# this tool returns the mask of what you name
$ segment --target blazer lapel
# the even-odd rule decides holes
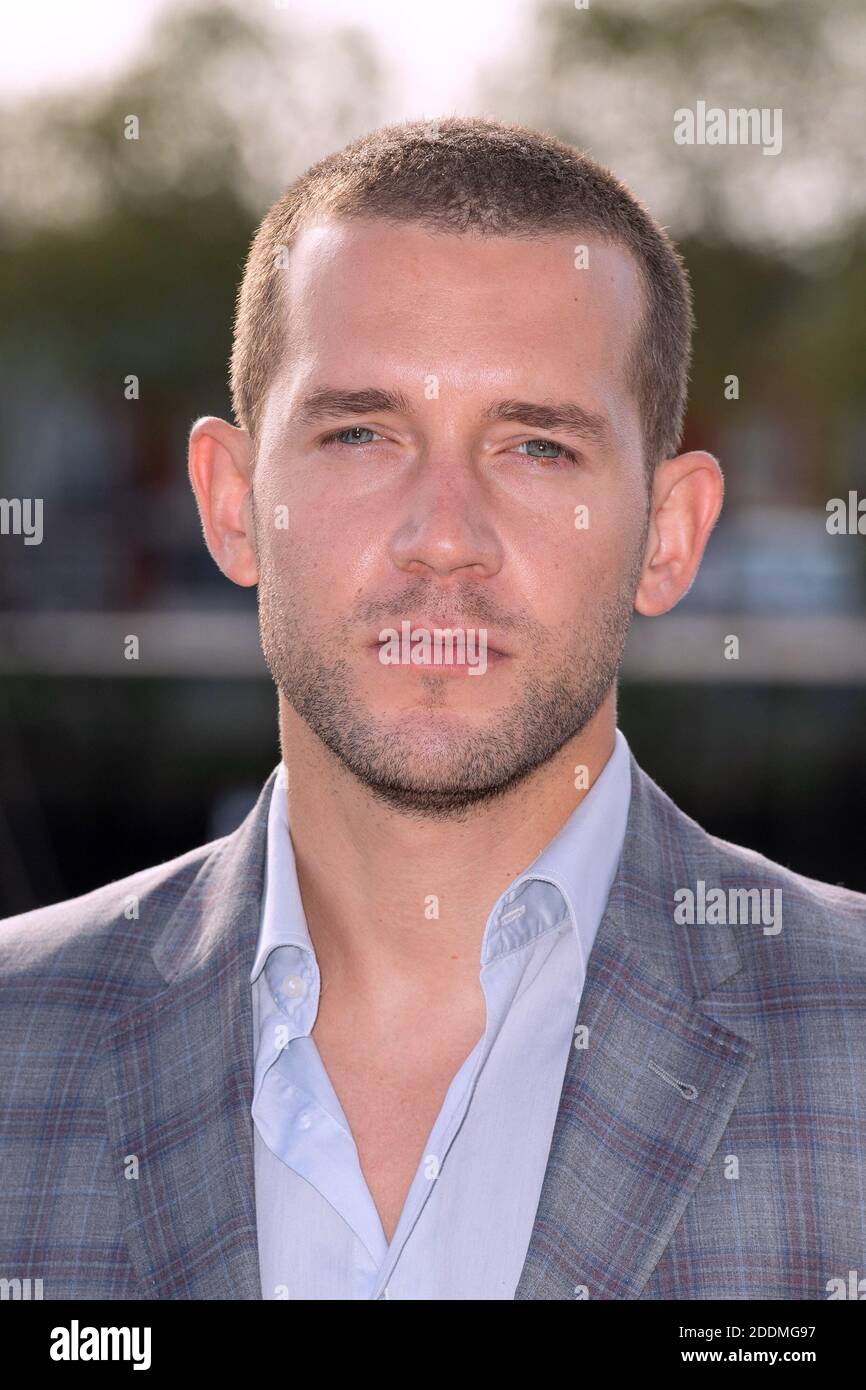
[[[675,925],[673,918],[675,889],[695,886],[697,879],[719,884],[717,857],[711,838],[675,806],[632,760],[632,796],[621,862],[590,957],[577,1019],[576,1043],[570,1052],[540,1201],[515,1299],[636,1299],[658,1262],[706,1168],[715,1153],[756,1053],[752,1043],[722,1026],[700,1008],[700,999],[740,967],[731,927]]]
[[[272,772],[249,816],[234,834],[217,843],[174,910],[151,955],[160,977],[157,989],[105,1033],[105,1094],[110,1138],[120,1183],[121,1221],[135,1270],[152,1299],[260,1299],[251,1114],[253,1063],[252,1010],[249,978],[259,927],[268,808],[275,776]],[[145,899],[140,911],[153,910]]]

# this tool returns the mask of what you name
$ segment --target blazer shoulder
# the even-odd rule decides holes
[[[772,904],[780,925],[779,936],[788,940],[792,947],[825,948],[834,954],[837,964],[846,969],[866,969],[866,895],[841,884],[833,884],[803,875],[755,851],[714,836],[708,836],[717,852],[722,886],[727,889],[759,890],[773,895]]]
[[[737,943],[756,964],[772,962],[773,971],[826,971],[828,978],[838,973],[860,976],[866,974],[866,894],[800,874],[754,850],[716,836],[689,815],[638,766],[633,766],[634,831],[630,839],[634,860],[629,869],[632,880],[645,883],[663,882],[663,898],[668,898],[671,882],[696,896],[699,881],[703,892],[722,889],[721,918],[735,929]],[[773,944],[772,953],[757,949],[757,943]]]
[[[8,981],[17,975],[52,973],[53,966],[61,970],[95,968],[100,955],[107,949],[115,950],[120,924],[127,928],[123,941],[128,949],[131,937],[148,952],[163,926],[211,856],[222,847],[231,836],[224,836],[159,864],[148,867],[77,896],[0,920],[0,978]]]

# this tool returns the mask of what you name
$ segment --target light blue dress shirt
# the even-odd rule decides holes
[[[545,1172],[587,962],[621,854],[631,792],[629,745],[618,730],[614,751],[593,786],[543,853],[500,895],[487,920],[480,953],[480,980],[486,1003],[486,1031],[455,1075],[427,1141],[390,1245],[362,1172],[353,1136],[311,1034],[318,1007],[321,976],[302,907],[288,822],[285,769],[281,763],[269,810],[265,884],[260,934],[252,970],[255,1064],[253,1101],[255,1184],[260,1269],[263,1299],[347,1300],[351,1299],[512,1300],[525,1259]]]

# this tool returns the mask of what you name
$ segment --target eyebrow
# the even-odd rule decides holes
[[[508,399],[493,404],[486,412],[487,418],[523,424],[553,432],[557,431],[572,435],[602,447],[609,443],[609,432],[608,423],[604,415],[589,410],[576,403],[568,402],[550,404]]]
[[[411,408],[409,402],[401,393],[377,388],[367,388],[349,391],[336,388],[321,388],[306,395],[292,412],[293,422],[302,425],[309,425],[332,417],[350,415],[361,415],[379,412],[409,413]]]
[[[604,416],[572,402],[551,403],[531,402],[510,398],[493,403],[484,412],[484,418],[493,421],[508,421],[546,430],[562,432],[602,447],[607,446],[610,438],[608,423]],[[352,390],[324,387],[312,392],[303,398],[292,412],[294,423],[306,426],[334,417],[389,412],[407,414],[411,413],[411,404],[402,393],[374,387]]]

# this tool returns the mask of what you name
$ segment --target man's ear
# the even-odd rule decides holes
[[[258,580],[250,493],[252,452],[248,433],[216,417],[204,416],[195,421],[190,433],[188,453],[188,472],[197,503],[208,550],[221,571],[236,584],[247,587],[254,585]]]
[[[706,451],[692,451],[661,462],[655,472],[651,509],[642,576],[635,597],[635,609],[645,616],[656,616],[671,610],[688,591],[697,573],[707,541],[720,512],[724,494],[723,476],[718,461]]]

